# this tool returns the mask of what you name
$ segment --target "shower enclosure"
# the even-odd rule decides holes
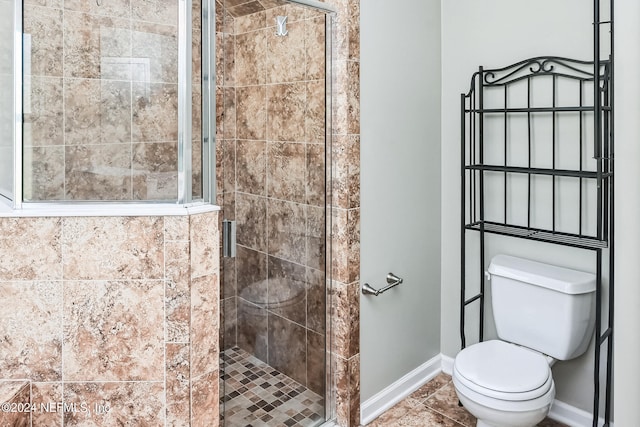
[[[322,3],[311,0],[60,0],[34,1],[0,0],[0,89],[5,96],[0,97],[0,200],[18,212],[66,206],[76,214],[81,204],[103,215],[113,205],[149,204],[155,216],[163,209],[216,202],[223,209],[224,219],[237,223],[235,257],[221,259],[221,419],[229,426],[253,423],[317,426],[333,417],[329,355],[329,314],[331,202],[331,82],[334,11]],[[166,329],[168,338],[177,332]]]
[[[226,426],[271,425],[318,426],[331,417],[325,398],[327,390],[327,283],[331,282],[327,264],[329,217],[327,207],[330,203],[331,149],[331,36],[332,14],[322,3],[302,1],[262,0],[255,1],[219,0],[217,13],[218,74],[218,178],[223,184],[217,200],[223,208],[225,220],[236,224],[235,246],[229,251],[233,256],[223,258],[221,350],[221,424]]]

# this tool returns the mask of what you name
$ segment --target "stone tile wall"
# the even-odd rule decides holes
[[[325,0],[337,9],[336,21],[333,101],[334,105],[333,117],[332,188],[332,274],[331,305],[333,321],[332,354],[336,379],[336,407],[338,424],[344,427],[360,425],[360,348],[359,344],[360,326],[359,302],[360,296],[359,278],[360,264],[360,61],[360,0]]]
[[[0,413],[0,426],[23,427],[31,427],[32,415],[30,410],[31,388],[29,382],[21,380],[11,381],[0,380],[0,404],[4,405]]]
[[[50,412],[36,410],[32,412],[33,426],[90,425],[103,426],[130,425],[217,426],[218,414],[218,338],[219,252],[218,213],[214,212],[186,217],[130,217],[0,218],[0,294],[3,300],[0,314],[0,379],[25,379],[31,381],[32,403],[64,403],[67,409]]]

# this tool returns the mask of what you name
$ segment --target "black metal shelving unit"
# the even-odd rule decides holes
[[[461,259],[460,331],[463,349],[466,345],[465,323],[467,307],[479,303],[479,341],[484,339],[485,270],[486,234],[494,234],[566,246],[594,252],[596,261],[596,334],[594,378],[593,427],[598,427],[601,396],[600,369],[602,357],[606,357],[603,427],[610,426],[613,335],[614,265],[614,120],[613,0],[594,0],[593,61],[586,61],[550,56],[530,58],[502,68],[488,69],[482,67],[472,76],[470,91],[461,95]],[[470,232],[479,234],[479,293],[467,296],[467,239]],[[603,30],[606,25],[609,31],[607,59],[602,59]],[[608,265],[608,287],[603,285],[603,269]],[[609,296],[604,319],[603,296],[605,290]],[[487,198],[492,202],[492,209],[487,208]],[[611,18],[601,19],[606,13]],[[606,353],[601,350],[606,343]]]

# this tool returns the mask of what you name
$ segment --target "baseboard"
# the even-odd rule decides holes
[[[451,376],[452,374],[453,365],[454,361],[454,358],[444,355],[441,354],[442,370],[444,373]]]
[[[437,355],[370,398],[361,404],[361,424],[364,425],[368,424],[394,405],[409,395],[423,385],[432,379],[442,371],[442,366],[441,355]]]
[[[592,426],[592,414],[588,412],[575,407],[555,399],[548,416],[552,419],[563,423],[570,427],[588,427]],[[598,425],[604,425],[604,419],[600,417]],[[613,421],[609,426],[614,427]]]

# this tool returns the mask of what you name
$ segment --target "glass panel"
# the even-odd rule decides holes
[[[14,47],[13,43],[14,19],[14,0],[0,0],[0,93],[4,94],[0,98],[0,196],[13,200],[13,185],[14,135],[13,131],[14,127],[14,67]]]
[[[94,0],[79,2],[48,2],[44,7],[28,1],[24,6],[24,30],[27,41],[24,50],[24,199],[28,201],[176,201],[178,192],[178,93],[181,89],[178,80],[178,1],[138,2],[127,0]],[[200,1],[194,1],[194,60],[194,117],[200,117]],[[201,127],[199,120],[194,120],[194,152],[200,152]],[[201,189],[202,174],[194,173],[194,189]]]
[[[326,279],[325,264],[326,232],[325,154],[328,149],[326,133],[326,48],[325,14],[306,7],[278,0],[241,3],[228,0],[218,12],[216,41],[225,54],[218,54],[218,92],[223,94],[218,104],[218,149],[224,218],[237,221],[236,258],[223,258],[223,316],[221,365],[224,370],[221,397],[224,403],[221,413],[225,426],[266,425],[288,425],[317,426],[325,421],[325,369]],[[254,405],[260,399],[266,404]]]

